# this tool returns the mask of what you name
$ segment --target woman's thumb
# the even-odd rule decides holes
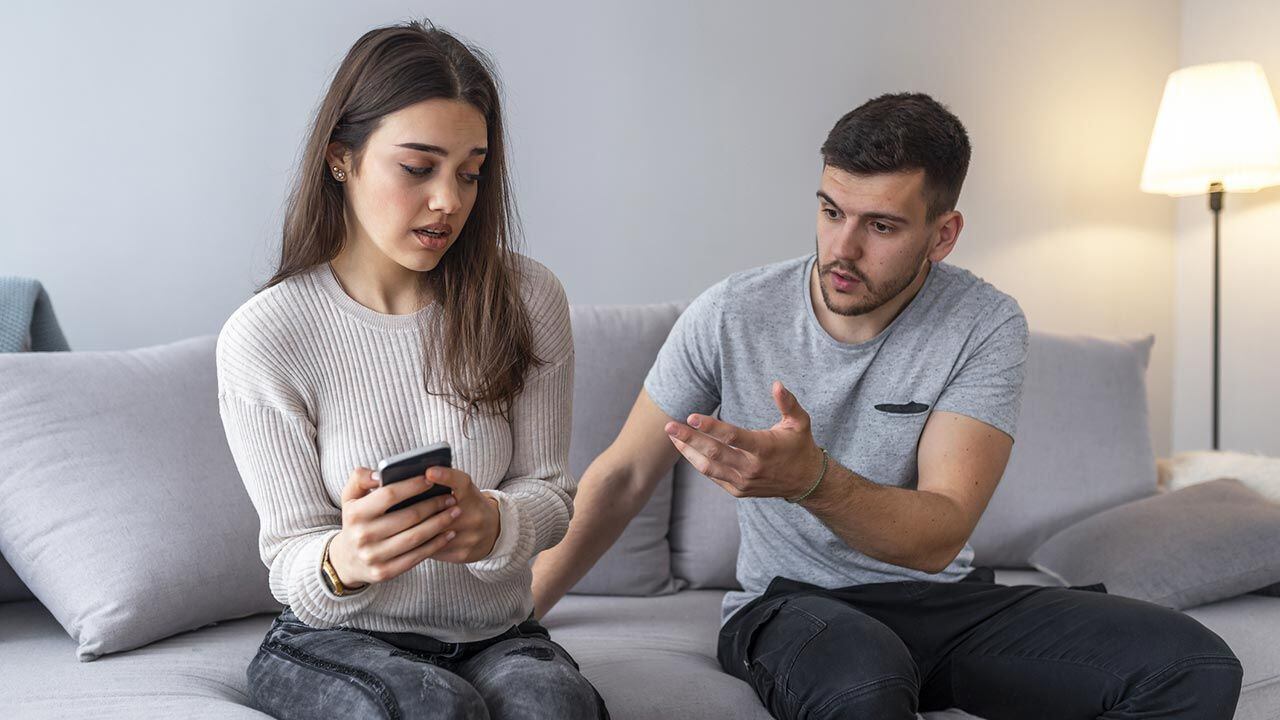
[[[358,499],[380,486],[380,482],[377,478],[375,473],[368,468],[360,467],[354,469],[342,493],[342,500],[345,501]]]

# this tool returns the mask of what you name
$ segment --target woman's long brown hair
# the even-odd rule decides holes
[[[427,339],[438,348],[444,389],[456,396],[469,417],[476,410],[496,412],[509,420],[512,401],[522,392],[528,370],[544,362],[533,354],[532,324],[519,292],[520,279],[514,254],[518,244],[518,222],[508,176],[499,92],[492,65],[484,53],[429,23],[413,22],[370,30],[355,43],[339,67],[314,120],[286,210],[279,268],[259,291],[335,258],[342,248],[346,231],[343,188],[328,172],[325,154],[330,142],[339,142],[352,153],[353,168],[357,169],[367,140],[385,115],[421,101],[437,98],[461,100],[474,106],[486,119],[488,151],[473,208],[456,240],[433,270],[421,273],[422,291],[441,304],[440,325]]]

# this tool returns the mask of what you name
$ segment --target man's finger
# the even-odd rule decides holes
[[[694,429],[684,424],[673,421],[667,424],[668,434],[694,449],[703,457],[709,461],[741,471],[745,469],[747,464],[747,456],[744,451],[726,444],[718,439]]]
[[[708,435],[730,446],[754,453],[758,448],[753,432],[740,427],[706,415],[696,414],[688,416],[688,424],[699,431]]]
[[[736,486],[718,476],[715,465],[687,444],[675,437],[668,436],[677,449],[700,473],[718,485],[728,493],[735,497],[741,497],[741,493]]]
[[[802,408],[797,398],[785,387],[781,381],[774,381],[772,392],[775,403],[782,416],[797,420],[807,420],[808,416],[806,411]]]

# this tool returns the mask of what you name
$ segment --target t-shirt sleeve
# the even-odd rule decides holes
[[[644,387],[651,399],[671,418],[682,421],[693,413],[709,414],[719,406],[721,398],[722,367],[721,362],[721,333],[726,284],[722,282],[704,292],[693,301],[678,318],[646,376]]]
[[[963,361],[958,371],[945,388],[935,404],[934,410],[951,412],[968,416],[988,424],[1014,437],[1021,406],[1022,391],[1028,348],[1028,326],[1022,311],[1014,305],[1016,309],[982,339]]]

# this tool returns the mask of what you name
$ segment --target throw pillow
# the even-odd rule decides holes
[[[130,351],[0,354],[0,481],[0,552],[77,643],[80,661],[133,648],[214,622],[282,609],[269,592],[267,570],[257,554],[258,517],[241,482],[223,432],[216,399],[215,338],[210,336]]]
[[[1109,592],[1180,610],[1246,593],[1280,582],[1280,505],[1270,503],[1235,479],[1219,479],[1114,507],[1085,519],[1054,535],[1031,556],[1032,566],[1070,586],[1102,582]]]
[[[1096,513],[1156,493],[1156,463],[1150,439],[1145,374],[1154,337],[1120,340],[1032,331],[1030,337],[1021,411],[1009,465],[971,538],[976,564],[1000,568],[1027,568],[1030,554],[1056,532]]]

